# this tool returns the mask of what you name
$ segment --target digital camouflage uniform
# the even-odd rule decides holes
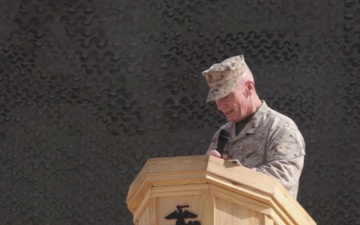
[[[296,198],[298,190],[299,180],[303,167],[305,151],[305,144],[302,136],[295,123],[289,118],[269,108],[263,100],[262,104],[240,132],[237,136],[236,133],[236,123],[229,122],[222,126],[215,134],[210,145],[209,150],[216,149],[219,134],[222,129],[227,130],[230,134],[229,140],[224,150],[228,152],[228,155],[234,159],[238,159],[242,165],[272,176],[280,180],[287,190]],[[228,95],[235,85],[239,77],[251,72],[246,63],[243,55],[237,55],[224,60],[223,62],[213,64],[210,68],[201,73],[206,79],[210,89],[208,94],[207,101],[216,101]]]
[[[299,180],[303,167],[305,151],[305,144],[302,136],[295,123],[289,118],[273,110],[263,101],[260,107],[249,122],[245,126],[237,136],[234,123],[229,122],[222,126],[215,134],[210,145],[209,150],[216,149],[219,131],[225,128],[230,134],[229,140],[224,150],[228,152],[233,159],[238,159],[240,163],[244,166],[272,176],[280,180],[287,190],[296,198],[298,190]]]

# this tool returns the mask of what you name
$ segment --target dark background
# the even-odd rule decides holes
[[[293,118],[303,133],[307,144],[307,154],[298,197],[299,202],[320,225],[349,225],[360,224],[360,142],[359,133],[360,0],[311,0],[303,1],[281,0],[224,0],[164,0],[10,0],[1,0],[0,23],[0,224],[109,225],[132,225],[132,214],[127,210],[126,199],[128,187],[148,158],[204,154],[213,133],[225,120],[213,104],[205,104],[208,88],[200,73],[211,65],[233,55],[244,54],[254,73],[260,95],[273,108]]]

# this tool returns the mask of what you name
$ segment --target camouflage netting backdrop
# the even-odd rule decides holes
[[[257,1],[219,0],[143,0],[2,0],[0,12],[0,177],[0,224],[9,225],[27,224],[76,225],[132,225],[132,217],[125,202],[129,186],[147,159],[157,157],[204,154],[213,133],[225,120],[213,104],[205,104],[208,87],[200,73],[213,63],[237,54],[244,54],[254,73],[260,95],[271,107],[295,119],[307,142],[307,155],[298,198],[299,202],[319,224],[344,225],[360,224],[360,117],[359,113],[360,23],[360,0]]]

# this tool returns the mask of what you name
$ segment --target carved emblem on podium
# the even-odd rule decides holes
[[[183,208],[187,208],[190,206],[186,205],[180,206],[178,204],[177,208],[178,209],[172,212],[172,213],[165,217],[165,219],[170,220],[176,219],[176,224],[174,225],[200,225],[202,224],[198,221],[190,221],[187,223],[186,224],[185,219],[187,219],[196,218],[197,216],[196,214],[192,213],[187,210],[183,210]]]

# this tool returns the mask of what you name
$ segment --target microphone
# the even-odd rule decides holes
[[[224,129],[222,129],[219,134],[218,139],[217,147],[217,151],[222,155],[224,154],[224,149],[227,143],[228,143],[229,137],[230,136],[229,132]]]

